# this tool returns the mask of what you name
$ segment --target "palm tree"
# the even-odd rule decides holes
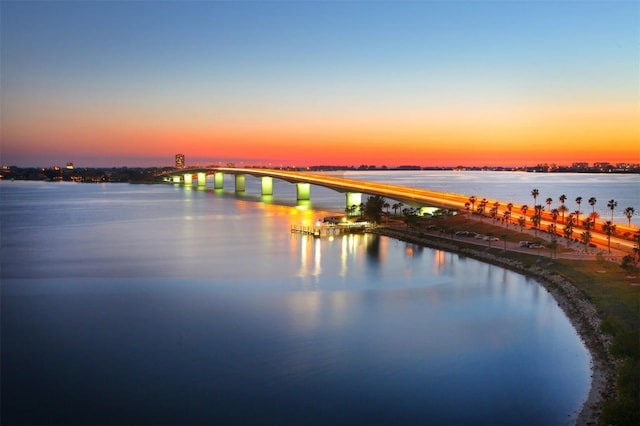
[[[394,214],[397,214],[397,210],[402,208],[404,204],[401,202],[399,202],[394,204],[390,207],[394,210]]]
[[[574,211],[571,215],[571,216],[575,215],[575,224],[578,225],[579,223],[579,216],[580,212],[581,211],[578,210]]]
[[[385,201],[384,205],[383,206],[383,207],[386,211],[387,215],[389,212],[390,205],[389,203]]]
[[[484,216],[484,211],[485,213],[486,207],[488,202],[486,198],[483,198],[480,202],[478,206],[477,211],[481,216],[481,217]]]
[[[521,206],[521,211],[526,218],[527,209],[528,211],[528,206],[526,204]]]
[[[510,220],[511,214],[512,213],[508,210],[506,211],[504,211],[503,214],[504,221],[506,225],[507,229],[509,226]]]
[[[573,232],[573,223],[574,222],[570,221],[565,225],[563,232],[564,236],[567,240],[567,247],[569,246],[569,242],[572,240]]]
[[[539,190],[537,189],[533,189],[531,193],[532,196],[534,200],[534,206],[536,203],[537,197],[539,194]]]
[[[525,227],[526,222],[526,218],[524,216],[520,216],[518,219],[518,224],[520,227],[520,231],[522,232],[524,225]]]
[[[496,207],[492,207],[490,210],[490,216],[493,220],[494,224],[497,218],[498,214],[498,209]]]
[[[575,200],[578,206],[578,208],[576,212],[576,220],[578,223],[579,219],[580,211],[580,206],[582,201],[582,197],[577,197]]]
[[[471,204],[471,210],[472,212],[475,211],[475,204],[477,200],[477,197],[474,195],[473,195],[469,197],[469,201]]]
[[[588,201],[588,202],[592,207],[592,212],[595,212],[595,205],[597,201],[595,197],[590,197]]]
[[[543,206],[541,205],[538,205],[534,206],[534,211],[536,215],[540,216],[540,218],[541,218],[543,210]]]
[[[551,210],[551,215],[553,223],[556,224],[558,216],[559,216],[559,209],[555,208]]]
[[[617,203],[614,199],[610,199],[612,200],[609,200],[607,205],[608,207],[611,211],[611,222],[613,222],[614,209],[617,207]]]
[[[495,203],[494,201],[491,211],[491,215],[494,221],[498,218],[498,213],[500,205],[500,204],[497,200]]]
[[[587,231],[582,232],[581,237],[581,241],[585,246],[585,254],[588,250],[588,246],[592,238],[591,234],[588,229]]]
[[[549,210],[551,209],[551,205],[553,201],[551,197],[548,197],[545,201],[547,205]]]
[[[568,209],[563,203],[558,209],[559,212],[561,213],[562,223],[565,223],[565,212],[569,211],[568,210]]]
[[[531,221],[533,224],[533,225],[536,237],[537,235],[537,230],[540,223],[540,217],[537,215],[535,213],[533,217],[532,215]]]
[[[608,246],[608,252],[611,253],[610,244],[611,239],[611,235],[615,233],[616,229],[616,225],[611,222],[613,221],[606,221],[602,226],[603,230],[607,236]]]
[[[533,216],[531,220],[533,222],[535,230],[535,235],[537,235],[537,231],[539,228],[541,222],[543,207],[542,205],[536,205],[534,208],[535,211]]]
[[[566,200],[567,200],[567,196],[564,194],[563,194],[559,197],[559,201],[560,201],[562,205],[564,205]]]
[[[628,207],[624,209],[624,214],[628,220],[628,225],[631,226],[631,219],[635,212],[634,208],[632,207]]]
[[[513,203],[509,202],[506,207],[507,207],[507,212],[504,212],[509,214],[505,214],[505,220],[508,228],[512,214],[512,210],[514,206]]]

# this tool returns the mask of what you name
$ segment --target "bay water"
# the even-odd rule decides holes
[[[311,224],[343,207],[344,196],[322,188],[312,187],[313,205],[296,205],[294,185],[275,181],[274,197],[259,197],[259,183],[247,177],[247,195],[236,196],[228,184],[226,191],[170,185],[88,184],[25,182],[0,182],[2,377],[2,424],[572,424],[590,387],[590,354],[555,301],[536,281],[510,271],[453,254],[372,235],[354,235],[318,239],[289,233],[290,224]],[[386,181],[394,184],[391,171]]]

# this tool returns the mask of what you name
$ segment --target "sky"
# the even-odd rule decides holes
[[[175,153],[185,154],[187,164],[286,165],[419,165],[424,166],[569,164],[580,161],[640,162],[640,2],[634,1],[109,1],[0,1],[0,164],[28,166],[64,165],[69,160],[77,167],[173,165]]]

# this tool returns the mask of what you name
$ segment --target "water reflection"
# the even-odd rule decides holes
[[[362,272],[375,276],[384,261],[386,251],[387,239],[371,234],[346,234],[324,238],[316,238],[311,235],[292,233],[289,244],[290,251],[299,261],[296,275],[301,278],[312,278],[314,286],[320,285],[322,276],[327,271],[331,272],[335,270],[336,275],[343,278]],[[331,256],[325,260],[323,254],[326,249]],[[337,252],[332,248],[338,248]],[[307,285],[310,281],[304,281]]]
[[[315,239],[314,249],[315,253],[314,260],[314,268],[312,274],[315,279],[315,283],[318,284],[321,272],[322,272],[321,262],[322,258],[321,251],[322,247],[320,239]]]
[[[215,197],[199,190],[157,186],[145,187],[107,185],[107,196],[93,186],[50,186],[58,191],[82,191],[72,224],[64,214],[50,215],[49,205],[64,213],[71,194],[16,196],[0,208],[3,248],[0,271],[2,275],[3,399],[12,401],[14,416],[19,407],[37,414],[34,423],[45,423],[53,417],[57,424],[100,422],[122,424],[128,421],[104,407],[104,400],[117,407],[127,407],[145,424],[313,423],[340,424],[495,424],[563,424],[580,403],[588,386],[588,356],[572,328],[547,292],[520,275],[458,256],[372,235],[340,235],[331,240],[291,234],[291,223],[313,225],[321,213],[250,201],[232,196]],[[55,241],[65,251],[43,247],[42,241]],[[84,413],[70,422],[65,413]],[[112,197],[109,204],[99,202],[102,196]]]
[[[368,234],[365,241],[366,249],[365,248],[367,258],[370,266],[377,266],[380,261],[380,241],[381,239],[379,235],[374,235]]]

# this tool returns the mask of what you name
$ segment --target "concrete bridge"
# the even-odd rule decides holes
[[[470,200],[468,195],[388,184],[363,181],[313,173],[272,169],[252,168],[214,167],[210,168],[195,168],[176,170],[160,175],[165,181],[189,185],[206,186],[206,178],[212,175],[215,189],[223,190],[224,174],[235,175],[235,193],[245,193],[245,181],[247,175],[260,179],[262,195],[273,195],[273,178],[280,179],[297,185],[297,201],[311,200],[311,185],[326,187],[346,195],[346,208],[363,203],[362,194],[377,195],[404,203],[409,206],[423,209],[429,207],[434,210],[440,208],[464,211],[468,209]],[[509,211],[511,224],[516,225],[518,216],[530,219],[534,209],[530,208],[527,213],[522,212],[520,204],[511,204]],[[627,239],[612,236],[611,245],[631,252],[634,244]],[[484,199],[488,206],[499,204],[497,217],[502,218],[508,203],[502,200]],[[593,242],[603,247],[608,245],[607,237],[600,231],[592,229]],[[555,222],[550,217],[550,212],[544,210],[539,229],[547,229],[548,225]],[[619,231],[636,232],[633,228],[618,224]],[[576,224],[574,237],[578,238],[583,229]],[[557,224],[557,234],[562,235],[564,225]]]
[[[346,195],[346,208],[363,203],[362,194],[377,195],[399,201],[409,206],[416,207],[424,207],[464,209],[469,196],[461,194],[454,194],[396,185],[356,180],[314,173],[271,169],[251,168],[214,167],[216,168],[194,168],[171,171],[162,175],[165,181],[190,185],[206,186],[207,175],[213,177],[214,189],[224,189],[224,174],[235,175],[235,193],[244,193],[246,189],[246,175],[252,176],[261,180],[261,195],[273,195],[273,179],[280,179],[296,185],[297,201],[311,200],[311,185],[326,187]]]

